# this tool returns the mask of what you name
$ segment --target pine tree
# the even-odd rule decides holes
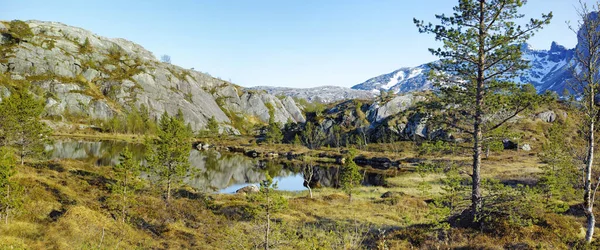
[[[547,137],[548,141],[543,144],[539,157],[542,162],[547,163],[542,168],[543,172],[537,185],[545,199],[546,206],[550,207],[558,205],[555,201],[568,201],[576,196],[575,187],[578,181],[578,171],[569,150],[565,145],[569,145],[565,137],[565,131],[566,125],[561,123],[555,123],[549,128]]]
[[[247,197],[251,202],[259,204],[257,208],[256,206],[256,211],[259,217],[264,218],[264,237],[263,248],[267,250],[270,248],[271,244],[270,238],[272,233],[271,216],[276,213],[287,207],[287,200],[276,192],[277,188],[277,182],[274,182],[271,176],[266,172],[266,179],[260,183],[260,193]]]
[[[7,225],[10,216],[20,205],[22,201],[20,195],[21,187],[10,178],[15,174],[15,164],[16,160],[15,157],[15,153],[13,149],[8,147],[0,147],[0,216],[4,216],[4,220]]]
[[[207,124],[207,129],[211,136],[212,135],[219,135],[219,124],[215,118],[214,116],[213,116],[209,118]]]
[[[316,126],[311,122],[306,122],[304,129],[302,132],[302,141],[304,145],[310,149],[316,149],[320,148],[324,141],[325,137],[325,136],[324,132],[320,128]]]
[[[282,132],[280,128],[280,124],[275,122],[271,122],[273,123],[269,123],[265,137],[266,142],[270,144],[281,143],[282,139],[283,141],[283,136]]]
[[[161,117],[159,126],[158,137],[150,142],[148,156],[148,161],[150,169],[158,179],[159,184],[163,187],[167,203],[170,201],[172,189],[180,185],[184,178],[188,176],[190,171],[190,165],[188,161],[191,148],[189,144],[189,132],[183,122],[175,117],[171,117],[165,112]]]
[[[124,150],[120,155],[120,163],[114,166],[114,170],[116,182],[111,185],[111,192],[117,196],[116,207],[120,210],[122,222],[125,223],[127,216],[127,210],[131,207],[134,202],[135,196],[135,192],[141,188],[142,184],[140,179],[141,169],[142,169],[138,161],[134,159],[133,155],[129,149],[126,146]]]
[[[531,106],[535,95],[531,95],[527,89],[521,89],[510,80],[520,75],[522,70],[528,67],[528,62],[521,58],[521,45],[537,31],[550,22],[553,13],[542,15],[542,20],[532,19],[524,25],[516,24],[524,16],[518,12],[525,2],[520,0],[460,0],[452,15],[436,15],[440,25],[427,24],[416,19],[414,21],[420,32],[434,34],[436,40],[443,42],[443,47],[438,49],[429,49],[431,53],[441,59],[439,63],[431,63],[432,73],[431,78],[441,90],[435,94],[433,103],[437,103],[437,110],[444,110],[443,116],[436,116],[437,122],[473,136],[473,147],[471,213],[473,221],[478,221],[478,217],[483,205],[481,187],[481,173],[482,143],[485,134],[499,127],[518,114]],[[487,115],[504,114],[498,119],[484,119]]]
[[[21,165],[23,165],[25,157],[41,156],[45,151],[45,146],[51,142],[49,136],[51,131],[45,124],[40,121],[44,108],[43,103],[28,92],[24,87],[14,89],[9,97],[4,99],[0,104],[0,136],[2,139],[2,145],[7,145],[15,148],[20,158]]]
[[[349,150],[351,151],[346,155],[346,162],[344,166],[342,166],[340,174],[340,186],[349,197],[349,200],[352,201],[352,195],[356,187],[360,185],[363,178],[360,172],[357,164],[353,160],[356,154],[353,150]]]

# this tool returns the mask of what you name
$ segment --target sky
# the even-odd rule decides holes
[[[246,87],[256,86],[311,87],[327,85],[350,87],[373,77],[393,71],[402,67],[414,67],[437,59],[428,52],[428,48],[439,48],[432,35],[420,34],[413,23],[413,18],[435,23],[434,14],[452,13],[452,8],[459,1],[447,0],[214,0],[160,1],[104,0],[100,1],[64,0],[0,0],[0,20],[28,20],[57,21],[69,25],[83,28],[105,37],[126,39],[142,45],[158,58],[162,55],[169,55],[173,64],[207,73]],[[542,13],[553,12],[554,17],[551,23],[533,37],[529,42],[535,49],[549,49],[552,40],[571,49],[576,45],[576,38],[565,22],[577,22],[576,5],[578,0],[530,0],[520,11],[528,18],[540,18]],[[595,0],[582,0],[590,4]]]

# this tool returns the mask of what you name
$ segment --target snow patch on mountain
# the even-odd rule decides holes
[[[559,45],[553,41],[549,50],[537,50],[528,44],[524,44],[521,48],[523,55],[523,59],[529,61],[531,67],[523,72],[522,76],[512,80],[523,85],[529,83],[533,84],[538,92],[553,91],[561,94],[566,85],[567,78],[570,78],[570,67],[572,64],[574,49],[567,49],[563,46]],[[416,67],[404,67],[390,73],[374,77],[352,87],[352,89],[371,91],[374,93],[391,90],[397,93],[404,93],[432,89],[434,85],[426,78],[430,70],[427,63]]]

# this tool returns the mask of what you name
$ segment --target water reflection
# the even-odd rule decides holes
[[[240,154],[222,153],[215,151],[203,151],[191,150],[189,160],[193,170],[193,175],[185,180],[187,184],[199,190],[210,192],[217,191],[224,193],[233,193],[238,189],[249,184],[256,184],[265,179],[268,172],[277,182],[280,190],[295,191],[307,190],[305,185],[309,185],[313,188],[326,187],[339,187],[339,168],[335,166],[324,167],[312,166],[312,176],[309,183],[306,169],[309,165],[284,163],[273,161],[261,161],[246,157]],[[57,141],[52,145],[47,147],[53,159],[75,159],[102,166],[113,166],[119,163],[119,154],[126,147],[132,152],[135,158],[144,163],[144,144],[139,144],[110,141],[81,141],[69,140],[67,141]],[[385,176],[377,173],[363,172],[363,185],[385,185]]]

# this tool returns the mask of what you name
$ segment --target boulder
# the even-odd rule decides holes
[[[512,141],[508,139],[504,139],[503,142],[503,148],[506,150],[514,150],[518,149],[518,143]]]
[[[531,148],[530,144],[524,144],[521,148],[522,150],[527,151],[531,151],[532,148]]]
[[[411,139],[415,139],[418,137],[423,138],[427,138],[428,132],[427,126],[426,121],[427,123],[428,118],[427,116],[423,114],[417,113],[410,117],[407,124],[403,131],[404,135]]]
[[[392,198],[399,197],[405,195],[403,192],[388,191],[386,192],[380,196],[382,197],[380,198]]]
[[[247,186],[246,186],[237,190],[236,193],[241,194],[256,193],[260,191],[259,187],[255,185],[249,185]]]
[[[547,122],[551,123],[555,121],[557,116],[555,112],[551,110],[547,111],[537,114],[536,117],[537,118],[545,122]]]

